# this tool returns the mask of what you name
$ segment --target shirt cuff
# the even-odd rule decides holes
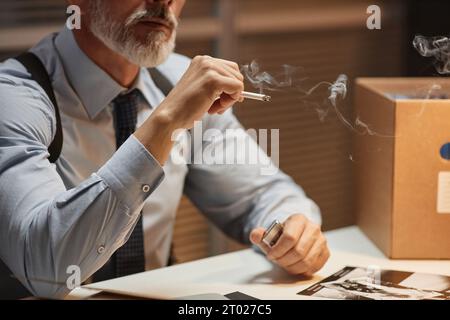
[[[311,200],[307,198],[303,198],[305,199],[291,200],[286,202],[277,210],[273,214],[271,219],[278,219],[281,223],[294,214],[302,214],[308,219],[314,223],[321,225],[321,215],[319,207]],[[270,225],[272,221],[265,221],[265,226],[266,228]]]
[[[111,189],[120,201],[132,212],[145,201],[148,196],[157,188],[164,178],[164,170],[158,162],[137,139],[134,135],[131,135],[103,167],[99,170],[98,174]]]

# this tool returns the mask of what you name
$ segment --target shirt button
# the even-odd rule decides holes
[[[150,190],[150,186],[146,184],[142,186],[142,190],[144,193],[148,193]]]
[[[104,253],[105,249],[105,246],[101,245],[103,246],[99,246],[97,250],[98,254],[100,254]]]

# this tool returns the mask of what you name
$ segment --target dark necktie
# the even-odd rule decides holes
[[[116,276],[119,277],[145,271],[144,239],[143,234],[142,214],[140,214],[136,225],[127,242],[122,247],[117,250],[115,254],[116,272]],[[113,101],[115,124],[117,149],[135,132],[136,128],[139,100],[141,92],[135,88],[134,90],[124,95],[120,95]]]
[[[110,279],[116,277],[120,277],[136,273],[145,271],[145,266],[144,243],[143,233],[142,214],[139,217],[135,227],[127,242],[115,252],[108,263],[95,274],[93,280],[96,282]],[[141,94],[139,90],[136,89],[128,93],[120,95],[114,99],[112,103],[114,110],[114,123],[116,135],[116,143],[117,149],[133,134],[136,128],[139,99]]]

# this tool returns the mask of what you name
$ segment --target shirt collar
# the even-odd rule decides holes
[[[140,68],[140,71],[132,87],[132,89],[137,88],[135,89],[141,90],[140,91],[145,99],[150,108],[152,108],[152,106],[157,106],[159,103],[157,99],[155,99],[155,95],[151,95],[151,91],[153,91],[157,88],[153,80],[150,75],[149,71],[145,68]]]
[[[147,70],[142,67],[131,89],[123,87],[92,61],[79,47],[71,30],[65,27],[56,38],[55,45],[63,64],[65,72],[69,82],[83,104],[90,119],[94,118],[120,94],[129,90],[136,88],[140,90],[147,101],[151,106],[151,99],[146,84],[153,82]]]

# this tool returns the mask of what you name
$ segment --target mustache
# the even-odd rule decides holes
[[[125,24],[126,27],[132,26],[142,21],[145,21],[155,19],[159,20],[167,25],[173,29],[178,26],[178,21],[177,19],[167,6],[163,5],[158,5],[153,7],[150,9],[139,9],[129,16],[126,21]]]

